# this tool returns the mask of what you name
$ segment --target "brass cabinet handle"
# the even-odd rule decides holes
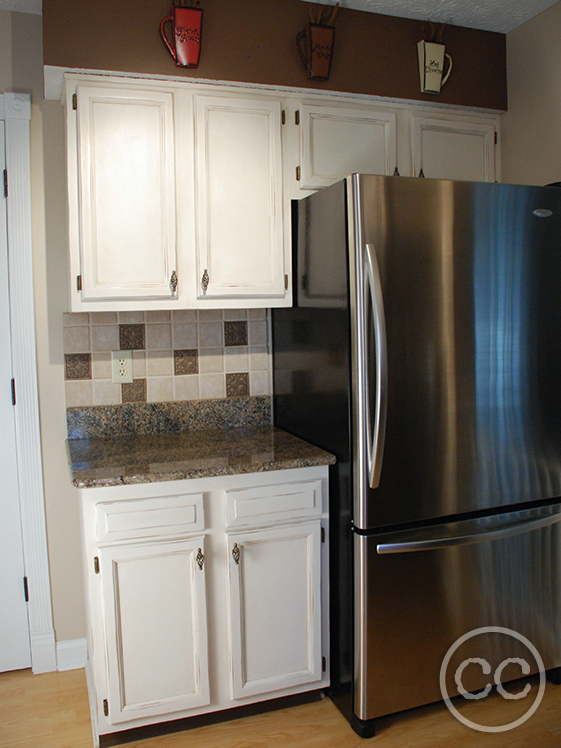
[[[232,550],[232,554],[234,561],[237,565],[239,564],[240,556],[240,550],[239,546],[235,543]]]
[[[198,552],[196,557],[196,561],[201,571],[203,568],[205,559],[201,548],[198,548]]]
[[[204,270],[201,283],[203,293],[206,293],[209,283],[209,278],[208,271],[209,270],[205,269]]]
[[[170,281],[170,285],[171,291],[175,294],[177,288],[178,282],[178,277],[176,271],[174,270],[171,275]]]

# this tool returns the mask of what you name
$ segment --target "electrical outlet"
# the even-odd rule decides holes
[[[132,360],[132,351],[130,350],[111,351],[112,375],[112,383],[130,383],[133,381]]]

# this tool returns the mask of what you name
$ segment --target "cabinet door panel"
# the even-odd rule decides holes
[[[321,656],[320,522],[315,522],[267,530],[251,531],[229,535],[230,583],[230,647],[232,682],[232,699],[240,698],[322,680]],[[232,551],[237,549],[240,555],[237,564]]]
[[[391,175],[396,165],[396,115],[391,112],[356,109],[300,105],[301,151],[301,189],[314,189],[332,184],[354,172]]]
[[[173,95],[169,92],[108,89],[77,85],[77,132],[80,220],[80,244],[82,283],[82,300],[118,298],[171,296],[170,279],[175,266],[175,198],[173,120]]]
[[[205,593],[205,576],[197,561],[199,547],[204,554],[203,538],[186,541],[103,549],[100,554],[102,594],[105,612],[109,677],[109,718],[112,723],[172,712],[208,704],[209,696]]]
[[[461,119],[430,118],[412,115],[411,120],[412,153],[413,159],[413,173],[417,177],[422,169],[424,177],[473,181],[495,181],[495,161],[494,154],[495,126],[491,123],[471,121],[467,118]]]
[[[284,297],[284,266],[281,144],[281,103],[275,102],[218,97],[195,96],[196,136],[198,293],[200,298],[256,297]],[[201,280],[206,269],[208,276],[208,287],[205,292]]]

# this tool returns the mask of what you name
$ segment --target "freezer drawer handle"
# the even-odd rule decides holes
[[[371,423],[371,410],[369,377],[366,378],[366,424],[369,484],[372,489],[379,486],[384,449],[387,411],[387,346],[385,320],[380,273],[374,246],[366,243],[365,262],[365,269],[369,287],[372,307],[372,319],[375,341],[376,376],[374,414],[374,424]],[[365,344],[368,347],[368,333],[364,330]],[[367,362],[370,362],[370,353],[367,349]]]
[[[510,537],[550,526],[561,521],[561,512],[544,518],[527,520],[501,528],[493,530],[483,530],[482,532],[452,537],[398,543],[378,544],[376,548],[379,555],[449,548],[452,547],[497,540]]]

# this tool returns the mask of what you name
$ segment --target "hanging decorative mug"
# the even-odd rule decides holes
[[[452,68],[452,60],[450,55],[446,54],[444,44],[422,40],[417,43],[418,53],[421,92],[438,94],[443,86],[449,78]],[[448,61],[449,65],[446,73],[444,76],[444,63],[445,57]]]
[[[161,20],[160,29],[162,38],[174,60],[176,66],[181,67],[198,68],[201,45],[202,18],[203,10],[199,8],[173,6],[170,10],[170,15]],[[168,39],[164,27],[169,21],[172,25],[173,37],[172,44]]]
[[[297,48],[301,61],[307,70],[309,79],[319,79],[326,80],[329,78],[333,48],[335,28],[324,24],[308,23],[305,27],[303,31],[298,34],[297,39]]]

